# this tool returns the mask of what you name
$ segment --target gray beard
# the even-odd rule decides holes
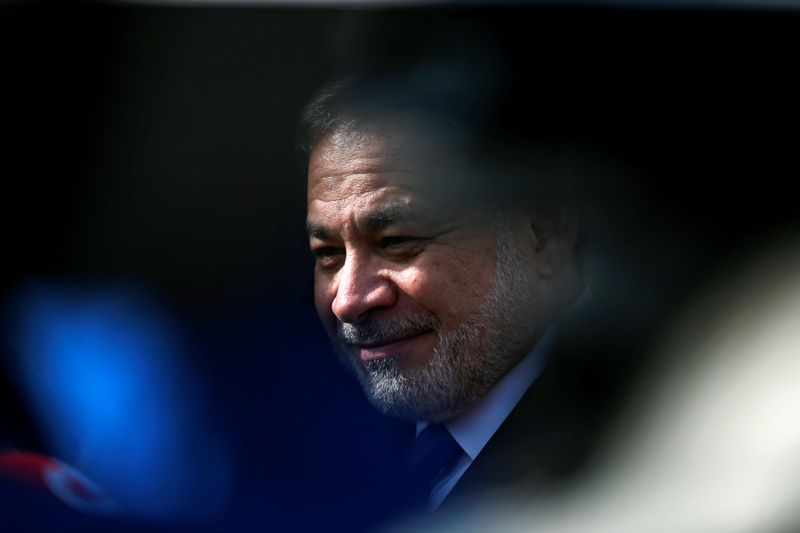
[[[451,418],[472,406],[500,380],[520,358],[532,335],[529,310],[534,294],[527,275],[527,265],[515,243],[510,222],[506,217],[498,216],[495,221],[497,260],[495,276],[485,300],[477,312],[452,332],[442,333],[439,321],[434,315],[424,312],[401,318],[368,319],[358,324],[340,323],[338,333],[340,342],[336,343],[337,352],[344,363],[354,371],[372,405],[386,414],[412,421],[442,422]],[[421,369],[404,369],[395,358],[386,358],[360,363],[346,348],[346,343],[433,330],[439,339],[432,356]]]

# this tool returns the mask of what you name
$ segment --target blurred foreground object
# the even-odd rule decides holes
[[[111,499],[93,482],[72,467],[53,458],[37,454],[15,451],[0,452],[0,476],[22,483],[26,483],[50,495],[71,508],[84,513],[103,516],[116,514],[121,511],[118,505]]]
[[[599,460],[575,483],[542,499],[526,500],[511,487],[491,501],[481,500],[479,506],[463,507],[453,514],[414,525],[421,531],[487,531],[588,532],[787,532],[800,530],[800,408],[800,330],[797,325],[800,309],[800,245],[792,238],[751,260],[748,267],[707,293],[670,334],[660,350],[660,363],[642,385]]]
[[[230,457],[212,419],[202,410],[208,399],[185,358],[187,346],[175,319],[142,290],[114,286],[41,282],[20,289],[9,307],[8,327],[14,348],[10,364],[46,441],[46,453],[65,462],[20,452],[6,457],[4,471],[20,473],[35,485],[39,484],[79,511],[95,510],[72,497],[79,493],[94,504],[102,496],[114,510],[144,521],[186,523],[211,520],[222,509],[231,470]],[[108,496],[93,488],[95,483],[106,491]]]

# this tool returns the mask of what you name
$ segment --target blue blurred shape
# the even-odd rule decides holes
[[[12,336],[16,338],[16,368],[24,390],[55,455],[75,466],[99,485],[127,511],[143,518],[178,520],[210,519],[223,503],[231,469],[230,458],[223,443],[201,410],[207,400],[185,360],[179,331],[169,316],[140,290],[39,284],[20,292],[11,311]]]

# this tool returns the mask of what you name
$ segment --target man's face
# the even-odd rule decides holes
[[[526,310],[538,296],[529,284],[528,263],[516,244],[510,221],[486,210],[455,205],[439,178],[428,175],[417,163],[422,159],[406,137],[373,135],[333,134],[324,137],[312,151],[309,168],[307,224],[312,252],[316,255],[315,294],[316,309],[342,360],[355,371],[371,401],[384,412],[412,420],[446,420],[480,399],[531,346],[531,324],[525,324]]]

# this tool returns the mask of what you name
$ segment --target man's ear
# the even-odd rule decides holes
[[[579,226],[579,218],[577,214],[563,207],[546,207],[530,204],[527,209],[527,218],[533,240],[533,248],[535,260],[534,267],[538,276],[544,278],[556,277],[559,273],[571,259],[577,238]]]

